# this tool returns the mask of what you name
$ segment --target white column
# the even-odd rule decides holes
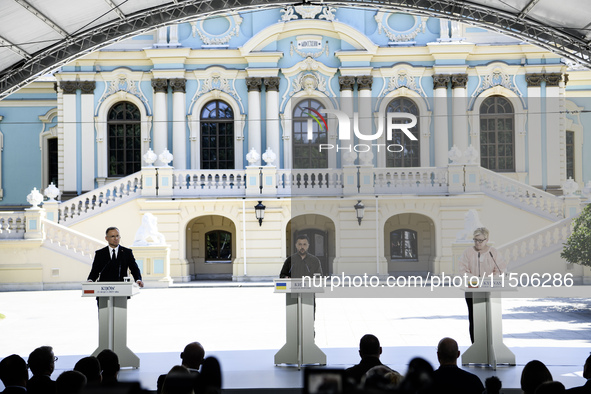
[[[357,77],[358,93],[358,103],[359,129],[360,133],[369,136],[373,135],[372,122],[371,99],[373,78],[370,74],[366,76]],[[373,165],[373,157],[376,155],[371,151],[366,152],[361,152],[359,155],[360,164]],[[376,142],[367,140],[365,141],[359,141],[360,144],[369,145]]]
[[[354,113],[354,106],[353,91],[355,83],[355,77],[349,76],[339,76],[340,92],[340,110],[350,115]],[[352,165],[356,163],[349,163],[344,159],[344,154],[348,154],[349,150],[340,150],[341,160],[341,167],[345,165]],[[346,141],[342,141],[343,146],[355,145],[353,140]],[[334,145],[340,144],[342,142],[337,138]],[[354,136],[352,127],[349,131],[349,135]],[[341,129],[337,131],[341,134]],[[378,164],[380,159],[378,155]],[[383,135],[382,138],[386,138]],[[353,152],[352,148],[350,152]]]
[[[265,77],[264,82],[266,89],[266,144],[275,154],[277,158],[273,164],[278,167],[280,162],[280,139],[279,114],[279,84],[280,80],[279,77]],[[262,149],[263,154],[266,149]]]
[[[540,86],[541,80],[541,74],[527,74],[526,79],[528,86],[527,90],[528,100],[528,138],[529,184],[538,187],[542,186],[542,135],[541,131],[542,125],[541,90]]]
[[[450,75],[434,75],[434,139],[435,167],[446,167],[448,163],[448,155],[449,147],[447,118],[448,114],[447,107],[447,86],[450,80]],[[427,164],[420,163],[424,166]]]
[[[154,89],[154,101],[153,120],[154,124],[153,131],[153,151],[159,156],[167,147],[168,135],[167,131],[168,127],[167,120],[167,99],[168,81],[165,79],[152,79],[152,85]],[[154,164],[160,167],[162,164],[159,159]]]
[[[81,154],[82,160],[81,167],[82,183],[81,188],[83,192],[95,189],[95,159],[94,116],[94,99],[95,81],[85,81],[80,82],[81,92]]]
[[[547,187],[554,189],[558,188],[562,185],[561,176],[561,147],[565,146],[561,142],[561,137],[564,133],[565,124],[560,122],[560,111],[565,109],[560,107],[560,92],[559,83],[562,75],[556,73],[546,74],[546,106],[545,110],[546,118],[546,155]]]
[[[75,81],[61,81],[60,86],[63,92],[63,155],[64,165],[63,188],[63,192],[77,192],[77,143],[76,120],[77,105],[76,92],[78,83]]]
[[[463,153],[468,148],[468,140],[467,95],[466,86],[468,79],[468,74],[455,74],[451,76],[452,86],[452,106],[453,116],[452,121],[453,145],[457,146]]]
[[[263,153],[261,147],[261,88],[262,82],[261,78],[253,77],[247,77],[246,81],[248,93],[248,144],[247,151],[254,147],[254,148],[260,155]],[[252,164],[254,166],[260,166],[261,162],[260,157],[258,161]]]
[[[172,129],[173,137],[172,145],[173,161],[173,165],[175,169],[186,169],[187,165],[186,152],[186,108],[186,95],[185,91],[186,79],[182,78],[177,79],[171,79],[170,84],[172,88],[173,96],[173,125]]]

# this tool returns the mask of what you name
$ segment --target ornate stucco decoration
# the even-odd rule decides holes
[[[474,98],[478,97],[481,93],[487,90],[496,86],[500,86],[505,88],[514,92],[517,96],[522,97],[522,93],[516,85],[515,80],[515,75],[510,75],[505,73],[500,67],[496,67],[487,75],[479,75],[479,85],[471,96]]]
[[[322,93],[335,102],[336,95],[332,89],[331,84],[332,79],[338,69],[328,67],[322,63],[317,61],[310,57],[308,57],[290,68],[281,70],[288,82],[288,86],[282,98],[282,103],[280,107],[283,108],[289,98],[288,96],[292,96],[300,92],[304,92],[308,95],[312,95],[316,91]]]
[[[125,92],[135,96],[143,103],[148,115],[152,115],[150,106],[147,99],[143,93],[140,86],[140,77],[136,80],[132,80],[130,75],[124,72],[118,72],[115,69],[112,79],[105,80],[106,84],[105,89],[96,106],[97,111],[105,100],[110,96],[119,92]]]
[[[307,5],[300,5],[296,6],[289,6],[281,10],[281,18],[280,22],[287,22],[292,20],[305,19],[323,19],[329,21],[336,21],[335,17],[336,9],[332,7],[327,6]]]
[[[388,78],[386,83],[386,77],[383,77],[385,89],[380,93],[380,97],[383,97],[389,93],[398,89],[404,87],[415,92],[421,96],[426,98],[426,95],[420,83],[421,78],[410,74],[408,70],[404,68],[400,68],[394,76]]]
[[[219,16],[221,18],[225,18],[229,21],[229,26],[227,30],[220,34],[212,34],[207,32],[203,26],[205,19],[194,22],[190,22],[192,29],[192,36],[196,38],[197,34],[206,46],[222,46],[227,45],[231,38],[239,36],[240,26],[243,20],[237,13],[233,12],[227,15]]]
[[[211,92],[214,98],[219,98],[219,94],[223,92],[231,96],[239,104],[241,113],[244,113],[244,107],[241,99],[235,88],[236,78],[231,78],[223,73],[223,71],[214,70],[210,72],[206,78],[197,78],[198,86],[196,92],[192,99],[191,108],[196,101],[203,95]]]
[[[325,54],[329,57],[329,46],[328,41],[326,41],[318,52],[305,52],[297,48],[292,41],[291,43],[290,41],[290,55],[293,56],[294,52],[303,58],[317,58]]]
[[[374,18],[378,25],[378,34],[382,34],[382,30],[390,41],[396,43],[410,42],[414,40],[419,33],[424,33],[425,31],[427,19],[420,16],[416,16],[412,15],[415,21],[414,25],[410,29],[403,31],[398,31],[390,27],[387,20],[395,13],[378,11]]]

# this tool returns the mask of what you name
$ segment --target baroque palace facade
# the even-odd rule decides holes
[[[574,216],[578,215],[591,186],[590,125],[591,72],[539,47],[462,23],[382,10],[299,6],[280,9],[227,14],[172,26],[120,42],[67,64],[54,74],[43,77],[0,102],[0,289],[69,288],[86,279],[94,250],[102,246],[106,227],[115,225],[122,230],[122,244],[133,248],[149,287],[204,278],[260,279],[277,276],[299,233],[307,234],[326,274],[421,275],[457,272],[458,257],[471,240],[470,229],[481,224],[491,229],[491,241],[515,272],[572,273],[577,282],[587,283],[588,269],[568,264],[558,257]],[[413,137],[387,124],[388,112],[414,114],[418,122],[409,129]],[[345,130],[333,110],[349,115],[351,130]],[[264,218],[259,222],[254,206],[265,205]],[[47,195],[40,209],[35,206],[42,200],[33,187]]]

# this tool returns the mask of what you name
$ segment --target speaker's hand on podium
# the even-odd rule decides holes
[[[144,285],[143,281],[139,280],[136,281],[136,283],[140,286],[138,287],[143,288],[144,286]]]

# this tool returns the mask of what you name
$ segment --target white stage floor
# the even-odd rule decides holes
[[[285,314],[284,295],[273,294],[269,284],[222,283],[165,289],[145,289],[129,302],[128,345],[141,359],[139,370],[123,370],[120,380],[139,380],[146,389],[155,390],[157,377],[180,362],[179,355],[185,345],[192,341],[200,341],[206,349],[206,355],[218,357],[221,363],[225,389],[260,388],[297,388],[302,386],[301,373],[295,368],[273,366],[273,355],[285,342]],[[406,299],[402,298],[354,299],[317,299],[316,324],[316,343],[327,355],[328,367],[346,367],[358,362],[357,345],[362,334],[373,333],[380,339],[383,349],[382,362],[404,374],[411,358],[421,356],[437,367],[435,349],[440,338],[450,336],[457,340],[462,350],[469,346],[466,305],[463,298],[432,299],[428,298]],[[495,375],[502,379],[504,388],[518,388],[521,370],[529,360],[538,359],[548,366],[555,379],[570,387],[584,384],[582,366],[591,349],[591,299],[503,299],[503,327],[505,344],[516,354],[517,366],[496,369],[473,367],[466,368],[483,379]],[[80,291],[0,292],[0,313],[6,316],[0,322],[0,358],[15,353],[26,358],[35,347],[50,344],[59,358],[52,379],[57,378],[62,371],[72,369],[77,360],[91,353],[97,345],[97,315],[95,298],[81,298]]]

